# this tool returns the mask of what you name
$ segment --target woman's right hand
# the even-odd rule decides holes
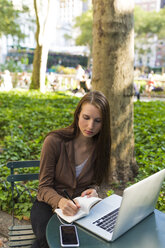
[[[80,207],[79,203],[77,203],[79,202],[75,200],[76,205],[70,200],[69,200],[65,198],[61,198],[58,204],[58,206],[62,211],[64,215],[71,216],[75,215],[78,211]]]

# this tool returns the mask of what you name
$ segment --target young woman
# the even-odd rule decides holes
[[[74,204],[72,201],[67,199],[64,193],[64,188],[72,198],[79,196],[97,196],[96,188],[104,181],[107,179],[110,156],[110,113],[109,104],[105,96],[100,92],[94,91],[86,94],[79,102],[75,111],[73,123],[68,127],[51,132],[45,138],[41,154],[40,165],[39,187],[37,197],[31,211],[31,219],[33,230],[37,239],[31,248],[49,248],[46,239],[46,226],[55,209],[60,207],[65,215],[72,215],[76,214],[80,207],[78,203]]]

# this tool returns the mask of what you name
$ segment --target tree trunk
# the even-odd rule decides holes
[[[33,66],[32,80],[30,88],[33,89],[40,89],[41,92],[45,92],[45,81],[47,62],[49,46],[49,44],[53,29],[53,25],[55,24],[55,10],[56,0],[34,0],[34,5],[36,16],[36,22],[37,26],[36,35],[36,47],[34,55]]]
[[[40,87],[40,72],[41,64],[40,57],[41,59],[42,46],[41,48],[38,44],[36,48],[36,50],[35,48],[33,63],[33,68],[32,79],[30,87],[32,89],[39,89]]]
[[[133,71],[134,65],[133,18],[134,1],[132,0],[123,1],[119,0],[101,0],[103,1],[93,0],[93,69],[92,88],[103,92],[108,99],[110,104],[111,126],[111,143],[112,141],[110,168],[109,183],[116,182],[122,182],[124,183],[132,179],[137,172],[137,165],[135,160],[134,151],[133,115]]]

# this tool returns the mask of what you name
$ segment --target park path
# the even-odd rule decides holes
[[[141,96],[140,99],[140,101],[144,102],[157,101],[165,101],[165,97],[152,97],[150,98],[145,96]],[[137,100],[136,95],[134,98],[134,102],[138,101]]]

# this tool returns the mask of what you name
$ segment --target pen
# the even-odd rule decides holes
[[[66,190],[63,191],[66,197],[70,200],[76,205],[75,201],[72,199]]]

